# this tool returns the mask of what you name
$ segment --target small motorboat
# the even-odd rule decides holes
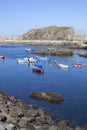
[[[34,67],[33,70],[33,72],[40,73],[38,74],[43,74],[44,72],[44,70],[37,67]]]
[[[39,68],[42,69],[42,65],[36,64],[34,66]]]
[[[1,54],[0,59],[5,59],[5,56],[2,56]]]
[[[27,63],[29,63],[29,58],[25,58],[21,59],[17,58],[17,62],[20,64]]]
[[[25,51],[29,52],[33,52],[35,50],[32,48],[26,48]]]
[[[30,57],[29,60],[30,63],[36,63],[37,61],[37,59],[32,57]]]
[[[65,64],[60,64],[59,62],[58,67],[64,69],[68,69],[69,67],[69,66]]]
[[[50,61],[50,58],[46,56],[44,57],[40,57],[40,61],[45,61],[46,62]]]
[[[73,65],[74,67],[81,68],[83,67],[83,64],[79,64],[77,63]]]

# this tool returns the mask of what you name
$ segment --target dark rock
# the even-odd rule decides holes
[[[2,110],[0,110],[0,113],[2,113]]]
[[[5,122],[7,119],[7,117],[5,116],[1,116],[1,122]]]
[[[18,114],[18,117],[22,118],[23,116],[24,118],[24,114],[22,113]]]
[[[61,97],[61,95],[57,93],[51,93],[37,92],[33,92],[30,94],[30,98],[31,96],[34,100],[35,99],[42,101],[46,101],[53,104],[57,104],[65,100]]]

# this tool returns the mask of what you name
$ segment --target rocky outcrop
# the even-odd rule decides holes
[[[63,101],[64,101],[64,100],[60,94],[56,93],[52,93],[38,92],[32,92],[31,94],[30,92],[30,97],[32,97],[32,98],[37,100],[44,101],[54,104],[57,104]]]
[[[47,114],[44,110],[40,108],[38,109],[32,105],[27,105],[22,102],[23,101],[18,100],[14,97],[11,96],[11,97],[5,94],[0,92],[0,129],[3,130],[29,130],[29,129],[32,130],[36,130],[35,126],[43,126],[45,124],[49,126],[52,125],[54,125],[54,123],[49,115],[47,115]]]
[[[87,58],[87,53],[83,53],[85,54],[79,54],[80,58],[81,57]]]
[[[33,29],[28,32],[22,36],[23,39],[28,40],[68,40],[69,39],[70,41],[70,36],[75,34],[74,29],[73,27],[62,27],[54,26],[50,26],[48,27],[37,29]]]
[[[87,50],[87,44],[85,44],[81,42],[77,43],[79,42],[71,44],[69,46],[70,49],[82,49]]]
[[[39,50],[31,53],[35,54],[46,55],[50,55],[48,54],[52,55],[65,56],[73,56],[73,51],[71,50],[65,49],[62,49],[58,50],[50,50],[52,51]]]

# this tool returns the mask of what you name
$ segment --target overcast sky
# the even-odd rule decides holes
[[[58,26],[70,26],[74,27],[77,32],[78,30],[78,33],[87,33],[87,0],[0,0],[0,35],[21,35],[25,33],[31,29],[36,28],[40,28],[49,26],[53,25]]]

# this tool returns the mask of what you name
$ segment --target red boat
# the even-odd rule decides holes
[[[74,64],[73,66],[75,67],[82,68],[83,66],[83,64]]]
[[[0,58],[0,59],[4,59],[6,57],[1,55]]]
[[[33,68],[33,72],[39,73],[42,74],[44,73],[44,70],[42,69],[37,68]]]

